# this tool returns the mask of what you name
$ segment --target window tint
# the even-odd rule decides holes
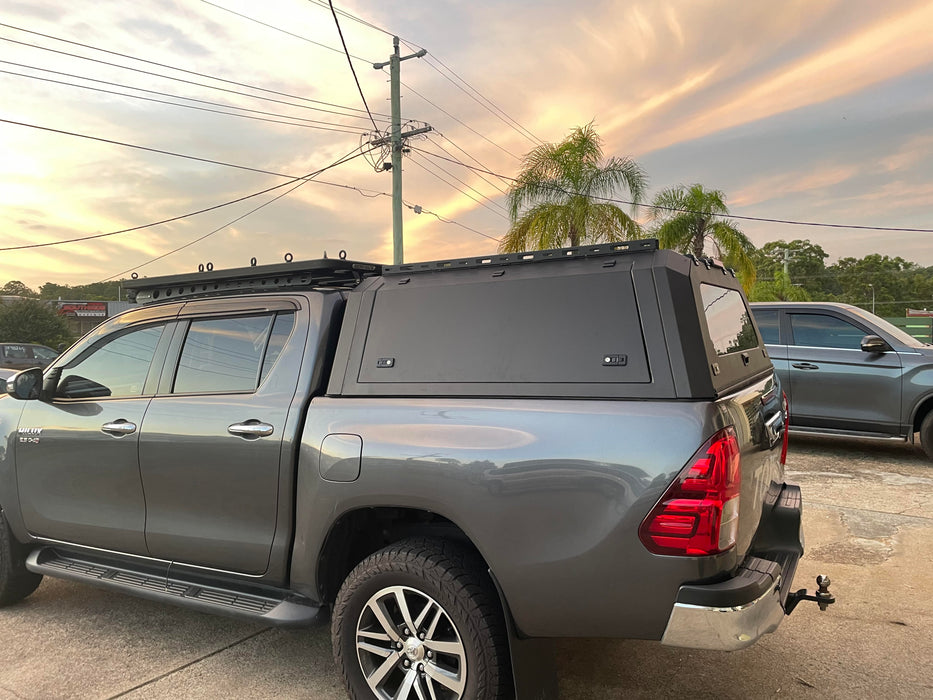
[[[50,349],[43,346],[33,346],[32,350],[34,357],[43,360],[51,360],[57,357],[58,353]]]
[[[820,347],[858,350],[861,346],[861,339],[866,335],[865,331],[848,322],[829,315],[815,314],[791,314],[790,318],[795,345],[800,346]]]
[[[118,397],[138,396],[142,394],[153,356],[163,330],[162,325],[129,331],[118,336],[104,339],[62,369],[62,376],[56,394],[65,398]]]
[[[181,355],[173,391],[177,393],[206,392],[251,391],[257,387],[264,353],[273,319],[271,315],[253,317],[231,318],[193,321],[190,325]]]
[[[710,337],[717,355],[721,356],[734,352],[752,349],[758,347],[758,338],[742,295],[739,291],[701,283],[701,297]]]
[[[262,370],[260,380],[260,385],[265,379],[277,360],[291,333],[294,325],[294,313],[284,313],[277,316],[272,328],[268,345],[263,362]]]
[[[753,313],[763,340],[764,344],[780,344],[779,333],[778,310],[774,309],[755,309]]]

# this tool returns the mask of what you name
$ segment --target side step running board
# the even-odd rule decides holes
[[[192,608],[200,611],[236,617],[278,626],[305,626],[313,623],[321,609],[290,591],[273,589],[249,590],[207,585],[178,578],[170,578],[152,569],[130,569],[124,561],[119,565],[97,561],[50,547],[44,547],[30,552],[25,565],[32,572],[91,584],[158,601]]]

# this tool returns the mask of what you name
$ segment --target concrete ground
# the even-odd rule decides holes
[[[813,603],[803,603],[779,630],[749,649],[731,654],[666,648],[654,643],[595,640],[566,640],[554,645],[561,699],[690,697],[695,698],[933,698],[933,467],[916,447],[902,444],[793,437],[788,460],[789,479],[802,485],[805,502],[804,522],[807,552],[798,569],[795,586],[813,588],[816,574],[829,574],[838,602],[823,614]],[[333,667],[328,629],[279,630],[169,607],[68,582],[46,579],[35,594],[19,605],[0,611],[0,699],[115,698],[311,698],[325,700],[346,697]]]

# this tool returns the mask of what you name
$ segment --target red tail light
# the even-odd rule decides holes
[[[789,410],[789,404],[787,398],[786,393],[782,392],[782,408],[784,412],[784,430],[780,462],[783,466],[786,462],[786,458],[788,446],[789,434],[789,423],[790,419]]]
[[[730,426],[716,433],[697,452],[645,519],[639,529],[640,539],[649,551],[658,554],[688,556],[702,556],[714,554],[727,550],[735,545],[739,514],[740,472],[740,449],[734,428]]]

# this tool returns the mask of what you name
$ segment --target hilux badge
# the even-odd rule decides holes
[[[19,441],[20,443],[31,444],[39,444],[41,434],[43,429],[41,428],[18,428]]]

